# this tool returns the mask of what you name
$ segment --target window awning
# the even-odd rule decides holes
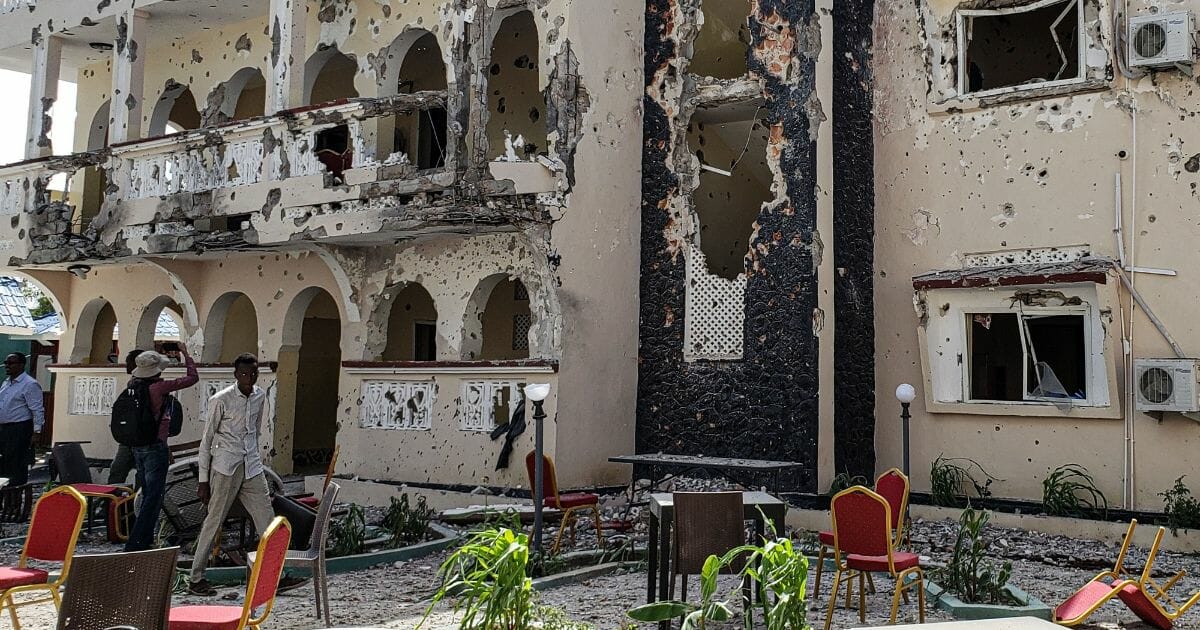
[[[1086,257],[1074,261],[991,267],[979,267],[931,272],[912,277],[913,287],[917,290],[1055,284],[1090,282],[1100,284],[1106,284],[1107,273],[1114,267],[1110,259],[1095,257]]]

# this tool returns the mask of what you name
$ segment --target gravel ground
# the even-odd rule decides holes
[[[436,584],[436,569],[446,556],[445,552],[421,559],[347,574],[329,576],[334,626],[349,627],[415,628],[423,616]],[[1013,583],[1051,605],[1055,605],[1099,571],[1110,566],[1118,550],[1117,545],[1045,535],[1035,532],[990,528],[988,536],[993,540],[992,556],[1013,562]],[[623,611],[644,601],[645,573],[641,570],[602,577],[541,593],[541,603],[564,609],[570,618],[605,630],[631,627]],[[267,628],[323,628],[315,616],[311,586],[307,585],[279,596]],[[916,522],[913,535],[914,549],[935,562],[945,560],[954,539],[956,522]],[[890,606],[891,581],[879,575],[875,580],[879,593],[867,596],[867,622],[861,625],[856,610],[835,609],[834,628],[886,625]],[[1195,592],[1200,586],[1200,557],[1162,552],[1155,565],[1164,573],[1185,570],[1189,573],[1176,588],[1181,592]],[[1100,628],[1145,628],[1120,602],[1108,605],[1092,618]],[[55,615],[51,605],[39,605],[20,610],[23,628],[53,628]],[[243,588],[226,588],[215,599],[176,595],[173,604],[239,604]],[[824,576],[822,592],[815,598],[808,617],[815,628],[822,628],[832,575]],[[637,507],[631,512],[637,525],[631,532],[608,537],[611,542],[631,538],[638,547],[645,544],[646,528]],[[440,606],[423,626],[439,630],[456,627],[448,606]],[[79,553],[113,552],[116,548],[95,537],[80,542]],[[596,538],[588,525],[580,525],[574,550],[594,548]],[[0,546],[0,564],[12,565],[19,553],[19,547]],[[1132,572],[1144,563],[1145,549],[1132,549],[1126,565]],[[915,601],[901,607],[900,622],[916,622],[917,610]],[[1200,628],[1200,609],[1181,619],[1178,628]],[[950,620],[944,612],[929,609],[926,616],[929,622]],[[625,507],[609,503],[605,518],[619,517]],[[737,586],[732,578],[722,578],[721,592],[732,592]],[[810,532],[796,532],[792,535],[802,542],[813,539]],[[7,615],[0,615],[0,629],[11,627]],[[693,579],[691,599],[698,597]],[[735,608],[741,606],[734,595]]]

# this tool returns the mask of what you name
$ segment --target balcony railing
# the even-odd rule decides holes
[[[378,135],[372,127],[384,118],[445,106],[445,94],[440,91],[374,99],[361,99],[314,109],[296,110],[275,116],[264,117],[114,146],[111,150],[120,200],[125,201],[238,187],[271,180],[280,180],[321,174],[326,169],[316,151],[321,133],[343,125],[347,128],[348,150],[344,155],[349,169],[405,162],[406,156],[396,153],[380,157],[376,140]]]

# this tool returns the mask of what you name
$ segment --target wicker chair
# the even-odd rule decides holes
[[[687,593],[687,576],[701,573],[706,560],[711,555],[720,556],[746,543],[743,497],[742,492],[682,492],[673,494],[674,522],[672,533],[672,566],[669,590],[670,598],[674,599],[675,579],[678,574],[682,576],[681,600],[686,601]],[[734,567],[727,567],[728,572]]]
[[[340,489],[338,484],[330,483],[326,488],[320,502],[316,520],[311,536],[308,549],[301,551],[288,551],[285,561],[284,568],[294,568],[307,569],[312,572],[316,605],[316,612],[319,619],[323,614],[325,626],[331,625],[326,568],[326,546],[333,507]],[[249,562],[254,563],[257,554],[253,553],[249,554]]]
[[[138,552],[77,556],[66,584],[57,626],[58,630],[89,630],[122,626],[134,627],[140,630],[166,630],[179,547],[172,547]],[[114,579],[120,579],[120,588],[114,588]]]

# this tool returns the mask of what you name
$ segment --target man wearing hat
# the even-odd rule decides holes
[[[152,546],[162,504],[170,455],[167,443],[170,427],[169,405],[164,414],[164,401],[169,393],[191,387],[200,380],[194,361],[181,344],[181,353],[185,361],[186,375],[178,379],[162,380],[161,373],[170,363],[168,359],[157,352],[147,351],[137,355],[130,385],[139,380],[149,382],[149,393],[151,409],[159,419],[158,441],[148,446],[132,447],[137,486],[142,490],[142,502],[125,547],[125,551],[140,551],[148,549]]]

